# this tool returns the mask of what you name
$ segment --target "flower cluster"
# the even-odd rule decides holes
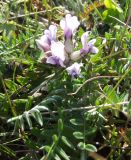
[[[87,42],[89,37],[90,31],[85,32],[81,37],[82,48],[80,50],[76,51],[74,51],[73,36],[73,35],[79,26],[80,24],[76,16],[72,16],[69,14],[67,14],[64,19],[63,18],[60,22],[60,27],[63,29],[64,33],[64,45],[62,42],[58,41],[57,40],[56,35],[57,31],[57,27],[54,25],[50,25],[48,30],[46,30],[44,31],[44,35],[38,39],[36,41],[38,48],[42,50],[45,54],[44,58],[45,62],[50,64],[59,66],[64,67],[66,67],[66,69],[69,75],[71,75],[73,78],[76,77],[80,76],[81,69],[82,65],[82,63],[76,63],[78,62],[73,63],[73,62],[78,60],[88,53],[90,52],[93,53],[98,53],[98,50],[94,45],[96,41],[96,39],[93,39],[88,42]]]

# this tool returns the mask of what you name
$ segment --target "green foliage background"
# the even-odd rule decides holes
[[[131,90],[130,86],[131,78],[131,29],[130,25],[131,5],[131,0],[123,1],[125,0],[115,1],[111,0],[99,1],[102,5],[99,7],[95,2],[90,0],[86,1],[74,0],[70,1],[66,0],[59,1],[37,0],[13,0],[9,1],[5,0],[0,2],[1,13],[0,14],[0,125],[0,159],[7,160],[45,160],[49,159],[56,160],[81,160],[107,158],[113,160],[130,159],[131,155],[131,103],[130,99],[131,95]],[[52,23],[58,24],[58,35],[61,39],[62,32],[59,26],[59,22],[67,12],[68,9],[81,20],[81,25],[76,34],[76,38],[80,43],[80,37],[85,30],[92,30],[92,37],[97,39],[96,45],[99,49],[99,53],[95,55],[90,54],[81,61],[85,64],[82,70],[83,78],[71,79],[65,70],[49,65],[40,63],[40,58],[43,54],[36,46],[35,40],[43,34],[43,30],[47,28]],[[92,10],[87,11],[89,5]],[[102,43],[106,37],[106,43]],[[79,42],[78,48],[81,47]]]

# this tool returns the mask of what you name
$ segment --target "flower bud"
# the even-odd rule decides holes
[[[78,51],[73,52],[70,56],[71,60],[76,61],[81,58],[81,54],[79,49]]]

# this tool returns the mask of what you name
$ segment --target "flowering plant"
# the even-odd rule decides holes
[[[130,9],[130,0],[125,1],[109,0],[91,0],[87,1],[81,0],[51,0],[46,0],[14,1],[4,0],[0,2],[1,9],[0,18],[0,93],[0,160],[82,160],[97,159],[126,160],[131,159],[131,87],[131,58]],[[72,13],[79,15],[79,20],[76,16],[69,14],[61,18],[64,13],[69,13],[68,9],[72,9]],[[52,24],[47,27],[48,22]],[[83,21],[80,26],[80,19]],[[123,11],[121,13],[120,5]],[[44,31],[40,30],[44,27]],[[36,40],[34,45],[34,38]],[[88,28],[88,30],[83,29]]]
[[[96,39],[93,39],[88,42],[87,41],[89,37],[90,31],[85,32],[81,37],[82,48],[80,50],[74,51],[73,36],[80,24],[77,17],[75,16],[71,16],[71,14],[67,14],[64,19],[63,18],[60,22],[60,27],[63,29],[64,33],[64,43],[56,40],[58,39],[56,37],[57,28],[55,25],[51,25],[50,24],[49,29],[44,31],[44,35],[38,39],[36,41],[38,48],[42,50],[45,54],[46,63],[50,63],[49,64],[55,65],[66,68],[66,70],[68,73],[72,78],[77,77],[81,75],[80,73],[82,65],[82,63],[74,62],[80,59],[90,52],[93,53],[98,53],[99,50],[94,45],[96,41]]]

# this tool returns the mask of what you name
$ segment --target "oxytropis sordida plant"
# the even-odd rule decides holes
[[[41,60],[42,63],[47,63],[61,67],[66,68],[66,70],[71,77],[74,78],[80,76],[81,76],[81,68],[83,65],[82,63],[78,62],[81,58],[85,57],[86,54],[91,53],[98,53],[99,50],[94,45],[96,41],[96,39],[93,39],[89,41],[89,34],[91,34],[90,30],[82,34],[81,38],[82,48],[76,51],[75,48],[76,47],[74,41],[75,43],[74,35],[80,24],[77,17],[69,14],[67,14],[64,19],[63,18],[60,22],[60,26],[64,32],[64,45],[62,41],[57,41],[57,37],[56,35],[57,31],[57,27],[54,25],[50,25],[48,30],[46,30],[44,31],[44,35],[37,39],[36,42],[40,50],[41,49],[44,53],[43,57]]]

